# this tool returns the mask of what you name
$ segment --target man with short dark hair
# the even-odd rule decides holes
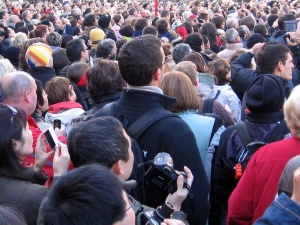
[[[114,104],[114,114],[117,119],[122,114],[124,124],[130,125],[145,113],[155,109],[160,109],[168,111],[175,101],[175,99],[164,95],[162,91],[159,87],[163,77],[165,58],[162,47],[161,41],[156,37],[152,35],[145,35],[134,39],[123,46],[118,56],[118,63],[122,77],[128,85],[128,88],[123,90],[120,99]],[[188,214],[189,223],[199,225],[206,224],[209,206],[208,205],[208,198],[209,186],[193,132],[179,117],[166,117],[156,122],[143,132],[138,141],[145,157],[145,161],[151,160],[160,152],[166,152],[170,154],[174,162],[174,168],[179,171],[183,171],[183,167],[186,166],[191,170],[194,175],[194,180],[192,189],[194,196],[195,209],[192,211],[190,199],[186,199],[183,203],[182,210]],[[146,204],[153,207],[160,205],[166,199],[166,193],[151,183],[146,189]],[[96,116],[101,115],[101,110],[94,115]]]

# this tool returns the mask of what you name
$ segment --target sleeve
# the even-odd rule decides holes
[[[72,35],[73,37],[73,29],[71,25],[67,24],[65,28],[65,34],[68,35]]]
[[[236,122],[240,122],[241,120],[241,102],[237,96],[233,91],[231,88],[230,90],[227,91],[229,92],[227,96],[229,103],[229,105],[232,111],[232,113],[236,121]]]
[[[300,222],[300,206],[293,201],[287,196],[283,193],[269,206],[262,217],[257,220],[254,224],[255,225],[268,225],[287,224],[299,224]]]
[[[252,223],[253,215],[255,193],[256,183],[255,181],[257,172],[256,163],[256,158],[257,154],[255,154],[250,160],[246,170],[235,189],[232,193],[229,199],[228,203],[228,207],[227,224],[249,225]]]
[[[193,195],[193,201],[189,197],[184,201],[182,205],[181,210],[188,213],[188,221],[192,221],[198,225],[205,225],[207,221],[209,208],[208,196],[209,192],[209,185],[208,181],[201,158],[196,142],[195,136],[189,128],[182,136],[178,137],[171,148],[171,154],[174,161],[175,169],[181,171],[182,171],[184,166],[186,166],[193,172],[194,180],[191,188],[191,192]],[[186,124],[182,124],[182,129],[185,129],[184,125],[187,126]]]

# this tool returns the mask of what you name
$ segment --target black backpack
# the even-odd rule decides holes
[[[141,116],[133,123],[129,126],[127,126],[128,122],[125,114],[115,115],[114,110],[115,106],[115,102],[106,105],[102,108],[95,114],[93,118],[103,116],[111,116],[116,118],[121,121],[125,130],[131,139],[131,148],[134,155],[134,163],[132,173],[130,179],[137,181],[137,187],[134,188],[130,194],[137,200],[141,203],[145,203],[145,167],[140,165],[142,165],[145,163],[145,155],[143,151],[139,145],[138,142],[139,137],[152,125],[158,121],[164,118],[169,117],[178,117],[178,116],[164,109],[160,108],[154,109],[149,111],[145,113]]]
[[[236,179],[240,179],[245,170],[250,159],[255,152],[260,148],[269,143],[275,142],[283,139],[285,134],[289,133],[289,131],[284,120],[281,123],[276,126],[266,138],[265,141],[253,141],[253,140],[249,132],[245,123],[246,122],[241,122],[234,124],[234,125],[241,140],[244,146],[244,148],[240,150],[238,154],[235,159],[234,163],[235,164],[231,167],[235,169],[235,177]]]

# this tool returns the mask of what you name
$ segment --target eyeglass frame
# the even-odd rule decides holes
[[[127,197],[130,204],[128,208],[125,210],[124,214],[131,208],[134,206],[137,201],[137,200],[132,197],[132,196],[127,194]]]

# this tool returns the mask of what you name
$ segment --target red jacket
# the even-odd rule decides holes
[[[29,129],[31,130],[33,138],[33,154],[29,155],[30,156],[25,157],[24,162],[26,163],[28,162],[34,164],[35,162],[35,158],[34,156],[36,145],[37,140],[39,136],[42,132],[34,120],[31,116],[28,116],[28,120]],[[51,156],[48,160],[43,169],[49,176],[47,182],[46,181],[46,186],[50,186],[53,176],[53,156]],[[66,137],[60,135],[59,140],[66,144],[67,142],[67,141]],[[73,166],[71,162],[68,170],[73,169]],[[51,151],[51,150],[47,143],[47,151]]]
[[[288,161],[295,156],[300,155],[300,140],[293,137],[281,141],[269,144],[263,147],[253,155],[244,174],[229,199],[228,206],[227,224],[231,225],[236,224],[240,225],[253,224],[258,218],[262,216],[264,212],[276,197],[278,184],[281,175]]]

